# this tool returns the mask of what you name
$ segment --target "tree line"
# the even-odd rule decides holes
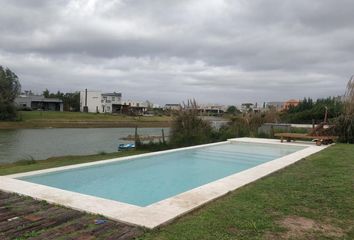
[[[343,102],[341,97],[329,97],[327,98],[320,98],[315,101],[310,98],[305,98],[296,106],[290,106],[285,112],[281,113],[280,118],[283,122],[294,123],[312,123],[313,121],[317,122],[321,122],[324,118],[324,114],[327,108],[328,118],[333,120],[342,114],[343,110]]]
[[[47,89],[41,94],[46,98],[57,98],[63,101],[63,107],[64,111],[80,111],[80,92],[76,91],[77,92],[71,92],[65,93],[58,91],[56,92],[58,93],[52,93]]]

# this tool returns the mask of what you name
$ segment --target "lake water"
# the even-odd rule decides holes
[[[117,147],[119,143],[129,143],[133,141],[120,140],[120,138],[130,135],[134,135],[135,129],[133,128],[90,128],[86,129],[80,128],[54,128],[52,129],[27,129],[5,130],[0,130],[0,163],[14,162],[20,160],[28,159],[32,157],[35,159],[46,159],[53,156],[76,155],[83,155],[96,154],[102,151],[109,152],[117,151]],[[138,134],[143,135],[161,135],[161,128],[138,128]],[[169,128],[164,128],[165,134],[167,137],[169,134]]]

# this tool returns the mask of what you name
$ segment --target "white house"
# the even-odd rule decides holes
[[[114,92],[112,93],[103,93],[99,91],[89,91],[85,90],[80,92],[80,111],[82,112],[101,113],[111,113],[120,112],[121,108],[121,99],[122,95],[123,94]]]

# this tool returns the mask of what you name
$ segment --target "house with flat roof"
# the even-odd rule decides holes
[[[299,105],[300,104],[300,100],[292,99],[288,100],[284,103],[284,110],[287,110],[291,107],[295,107]]]
[[[226,111],[227,107],[223,105],[217,104],[203,104],[198,106],[198,111],[203,115],[220,115],[224,113]]]
[[[40,95],[29,95],[23,94],[25,95],[21,95],[15,99],[15,103],[18,108],[21,109],[37,110],[52,111],[63,111],[63,101],[57,98],[45,98],[44,96]]]
[[[89,91],[85,90],[80,92],[80,111],[83,112],[99,113],[124,114],[141,115],[145,113],[151,104],[147,101],[143,102],[128,100],[122,100],[122,93],[115,92],[111,93],[103,93],[100,91]]]
[[[89,91],[85,90],[80,92],[80,111],[82,112],[101,113],[111,113],[120,112],[121,110],[121,102],[122,94],[120,93],[115,92],[111,93],[103,93],[100,91]]]
[[[294,106],[294,107],[298,105],[301,101],[299,100],[293,99],[291,99],[284,102],[267,102],[266,105],[268,109],[273,108],[277,111],[282,111],[287,110],[291,107],[289,106]]]
[[[274,109],[277,111],[282,111],[284,107],[284,102],[279,102],[273,101],[275,102],[268,102],[266,103],[266,107],[269,109],[273,108]]]
[[[168,110],[177,111],[181,110],[182,108],[181,104],[165,104],[164,109],[164,110]]]

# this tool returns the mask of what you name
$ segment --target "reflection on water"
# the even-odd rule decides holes
[[[55,156],[72,155],[81,155],[96,154],[101,151],[110,152],[116,151],[118,143],[127,143],[131,142],[119,139],[134,134],[134,128],[94,128],[82,129],[76,128],[64,129],[28,129],[6,130],[0,130],[0,163],[11,162],[26,159],[32,157],[35,159],[44,159]],[[161,128],[139,128],[137,132],[141,135],[161,135]],[[169,132],[169,128],[164,128],[165,133],[167,136]]]

